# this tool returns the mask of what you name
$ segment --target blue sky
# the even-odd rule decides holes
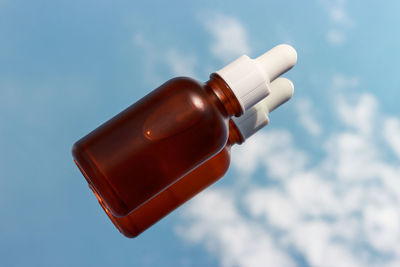
[[[400,96],[400,30],[399,3],[395,1],[297,1],[170,1],[166,2],[144,1],[135,3],[130,1],[22,1],[0,0],[0,241],[0,266],[354,266],[400,266],[400,109],[396,99]],[[104,214],[72,160],[71,147],[75,141],[173,76],[188,75],[204,81],[209,74],[244,53],[254,58],[279,43],[289,43],[298,50],[298,65],[286,75],[295,83],[295,94],[291,101],[271,114],[269,126],[242,145],[234,149],[231,168],[223,179],[135,239],[127,239],[120,234]]]

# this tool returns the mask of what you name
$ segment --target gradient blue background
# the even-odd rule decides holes
[[[337,72],[358,77],[366,91],[374,95],[379,103],[381,111],[399,117],[400,107],[398,103],[400,78],[400,20],[399,14],[400,4],[396,1],[346,1],[346,11],[351,15],[355,25],[337,24],[327,18],[324,1],[180,1],[41,1],[22,1],[0,0],[0,266],[219,266],[221,262],[200,244],[190,244],[175,233],[175,225],[180,222],[181,209],[172,214],[135,239],[127,239],[118,232],[104,214],[72,160],[71,147],[75,141],[149,92],[165,80],[178,75],[165,61],[157,59],[171,49],[183,54],[196,55],[195,78],[207,81],[209,72],[220,68],[235,57],[222,59],[212,54],[209,48],[213,38],[203,25],[209,14],[219,13],[236,18],[246,29],[251,50],[249,55],[254,57],[277,44],[287,42],[295,46],[299,54],[298,64],[288,75],[296,85],[296,97],[306,96],[312,101],[318,118],[326,132],[341,127],[330,122],[336,115],[326,108],[332,98],[329,82],[332,74]],[[317,161],[322,153],[319,139],[311,136],[296,122],[297,118],[289,115],[295,112],[290,103],[277,111],[270,127],[283,127],[292,131],[296,145],[309,152],[312,161]],[[329,42],[325,36],[331,27],[340,31],[346,39]],[[231,170],[216,186],[229,186],[236,177]],[[141,36],[150,45],[137,45],[136,36]],[[302,256],[298,256],[298,265],[309,266]]]

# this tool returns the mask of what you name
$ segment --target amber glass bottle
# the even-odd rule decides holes
[[[228,121],[233,116],[240,116],[243,112],[268,95],[270,81],[293,66],[297,58],[296,53],[292,47],[281,44],[254,60],[246,56],[241,57],[219,71],[211,75],[209,81],[202,83],[189,78],[173,78],[134,104],[75,143],[73,147],[73,158],[91,187],[101,199],[106,208],[115,216],[125,216],[139,207],[177,180],[196,167],[223,149],[228,139]]]
[[[176,78],[169,81],[136,103],[77,142],[73,149],[73,155],[77,164],[89,182],[114,214],[121,216],[125,215],[142,204],[178,178],[222,149],[226,142],[228,134],[227,121],[232,115],[240,115],[241,111],[239,103],[232,92],[218,76],[214,75],[207,84],[203,84],[188,78]]]
[[[101,198],[95,193],[100,204],[111,220],[121,233],[128,237],[135,237],[178,207],[203,190],[224,176],[230,165],[230,156],[231,146],[235,144],[240,144],[257,131],[269,123],[268,113],[288,100],[293,95],[293,85],[288,79],[278,78],[271,85],[271,94],[264,100],[248,111],[240,118],[229,121],[229,136],[228,141],[224,148],[216,155],[168,187],[151,199],[125,217],[116,217],[111,214],[105,206]]]

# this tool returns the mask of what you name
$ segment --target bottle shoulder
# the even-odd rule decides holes
[[[186,77],[182,76],[183,77],[176,77],[171,79],[167,81],[162,85],[159,87],[165,87],[173,89],[176,89],[185,88],[186,92],[183,91],[182,93],[195,92],[199,92],[200,94],[205,93],[205,91],[206,83],[202,82],[190,77]]]

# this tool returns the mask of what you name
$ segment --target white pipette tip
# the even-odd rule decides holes
[[[269,81],[272,81],[292,68],[297,62],[297,53],[295,49],[291,46],[287,44],[280,44],[271,49],[262,55],[256,58],[255,60],[262,68],[269,79]]]
[[[259,103],[267,106],[268,112],[271,112],[278,107],[286,102],[293,96],[294,90],[294,86],[292,82],[288,79],[286,78],[278,78],[272,83],[271,84],[271,92],[268,97],[267,97]]]

